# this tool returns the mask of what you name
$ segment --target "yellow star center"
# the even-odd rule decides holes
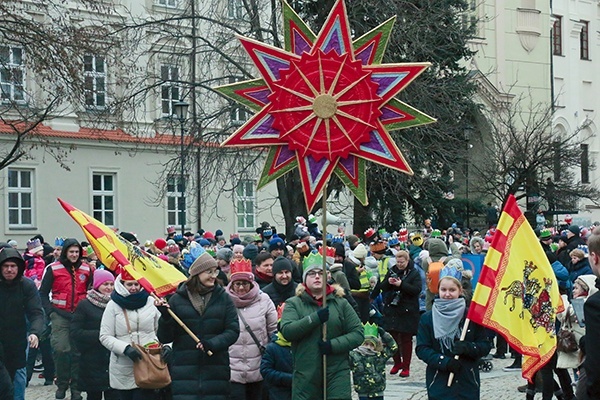
[[[323,119],[327,119],[331,118],[336,114],[337,108],[337,102],[334,96],[327,94],[319,94],[314,100],[312,107],[314,114],[318,117]]]

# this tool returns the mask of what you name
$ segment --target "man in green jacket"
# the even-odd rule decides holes
[[[292,342],[292,351],[294,362],[292,393],[292,400],[308,400],[323,399],[323,367],[322,356],[326,355],[327,371],[327,382],[326,399],[331,400],[351,400],[351,387],[349,357],[349,352],[361,344],[364,338],[362,325],[356,313],[344,297],[344,290],[340,287],[327,285],[322,269],[322,255],[312,254],[303,259],[303,283],[297,286],[296,296],[288,299],[279,325],[282,335]],[[322,339],[322,326],[327,322],[327,340]],[[323,303],[323,285],[326,285],[326,307],[322,307]]]

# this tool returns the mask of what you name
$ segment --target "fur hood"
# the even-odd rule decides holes
[[[466,278],[470,280],[473,278],[473,274],[472,270],[464,269],[461,272],[463,278]]]
[[[342,298],[344,298],[345,293],[343,288],[339,285],[338,284],[329,285],[335,289],[335,293],[334,291],[335,296]],[[303,294],[304,294],[306,290],[304,284],[299,284],[297,285],[295,294],[299,297]]]

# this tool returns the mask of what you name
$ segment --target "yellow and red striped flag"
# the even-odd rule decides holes
[[[117,235],[114,231],[99,221],[59,198],[60,204],[82,229],[87,239],[102,263],[110,270],[118,272],[123,268],[147,291],[162,296],[175,292],[179,283],[186,280],[186,276],[168,262],[146,252]]]
[[[556,313],[564,310],[556,279],[551,266],[535,234],[519,207],[514,196],[510,195],[501,216],[491,245],[487,253],[468,314],[468,318],[499,333],[516,349],[523,355],[522,368],[522,376],[531,382],[536,371],[549,361],[556,349],[555,323]]]

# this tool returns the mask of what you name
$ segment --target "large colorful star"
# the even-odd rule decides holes
[[[338,0],[334,6],[319,34],[315,35],[284,0],[283,7],[285,50],[243,37],[239,39],[263,78],[221,86],[215,90],[258,112],[223,142],[221,146],[271,146],[258,187],[262,187],[295,168],[299,168],[307,211],[312,209],[334,172],[364,205],[368,203],[366,191],[366,160],[372,161],[409,174],[413,173],[388,131],[431,123],[434,119],[393,97],[402,90],[428,67],[430,63],[381,64],[394,21],[393,18],[352,42],[346,8],[343,0]]]

